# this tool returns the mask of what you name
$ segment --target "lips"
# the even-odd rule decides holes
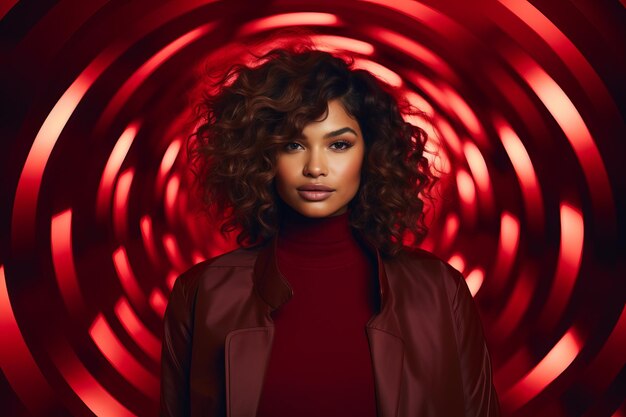
[[[323,191],[327,192],[334,191],[334,189],[330,187],[320,184],[314,184],[310,185],[307,185],[296,188],[300,191]]]
[[[332,188],[322,184],[309,184],[297,188],[299,194],[304,200],[311,201],[322,201],[328,198],[335,190]]]

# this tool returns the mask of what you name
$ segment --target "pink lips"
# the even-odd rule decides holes
[[[313,201],[321,201],[326,199],[331,195],[333,191],[311,190],[298,190],[299,195],[304,199],[306,200]]]
[[[332,188],[323,184],[310,184],[298,187],[298,192],[303,199],[310,201],[321,201],[327,199],[335,190]]]

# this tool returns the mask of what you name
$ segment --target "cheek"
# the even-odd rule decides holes
[[[277,160],[276,170],[275,181],[279,189],[281,188],[284,189],[291,182],[293,182],[293,178],[294,173],[292,164],[290,164],[288,160],[282,159]]]
[[[276,167],[276,173],[275,177],[277,182],[281,183],[284,182],[284,181],[287,171],[284,160],[279,159],[277,162]]]
[[[355,158],[347,162],[342,166],[341,173],[339,173],[340,177],[346,179],[347,183],[347,186],[356,188],[359,185],[363,161],[361,156],[361,158]]]
[[[348,168],[350,172],[355,178],[359,179],[362,169],[363,169],[364,157],[363,153],[360,153],[358,157],[354,158],[354,160],[350,163]]]

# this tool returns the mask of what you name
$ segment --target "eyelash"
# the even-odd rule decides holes
[[[342,149],[338,149],[339,151],[343,151],[347,150],[353,146],[351,142],[343,140],[339,140],[339,141],[334,142],[330,145],[332,146],[336,144],[345,144],[346,146]],[[300,145],[296,142],[290,142],[286,144],[285,145],[284,149],[287,151],[292,151],[297,149],[288,149],[289,145],[294,144],[296,144]]]

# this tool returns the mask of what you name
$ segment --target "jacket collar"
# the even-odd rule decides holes
[[[293,295],[293,290],[288,281],[280,271],[278,267],[276,251],[278,238],[278,233],[262,246],[255,262],[254,267],[254,285],[255,289],[262,299],[271,307],[272,311],[277,309],[289,300]],[[376,254],[377,266],[377,272],[381,301],[381,309],[385,306],[388,290],[388,279],[386,274],[382,257],[378,248],[373,245],[358,232],[356,234],[360,241],[364,243],[372,252]]]

